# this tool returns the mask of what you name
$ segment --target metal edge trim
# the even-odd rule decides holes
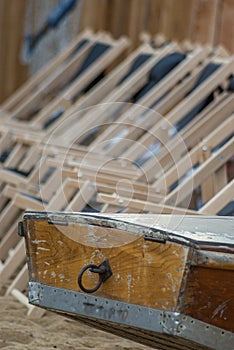
[[[74,315],[89,317],[98,320],[98,319],[117,324],[122,324],[126,326],[130,326],[148,331],[175,336],[189,340],[201,345],[209,347],[216,350],[232,350],[234,342],[234,335],[233,333],[209,324],[203,322],[177,312],[170,312],[146,307],[96,296],[65,289],[52,287],[38,282],[29,282],[29,302],[34,305]]]

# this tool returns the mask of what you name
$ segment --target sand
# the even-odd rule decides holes
[[[9,350],[44,350],[42,349],[50,350],[54,349],[63,350],[82,350],[91,349],[102,350],[100,349],[119,350],[127,349],[136,350],[149,350],[150,348],[104,332],[99,331],[72,320],[59,316],[54,313],[48,312],[40,319],[36,320],[30,320],[26,315],[26,307],[22,305],[12,297],[0,297],[0,349]]]

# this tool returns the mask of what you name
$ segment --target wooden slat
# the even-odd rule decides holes
[[[125,197],[114,195],[109,195],[101,193],[99,193],[97,197],[97,201],[99,201],[102,203],[119,206],[120,207],[126,207],[130,209],[141,210],[139,211],[161,214],[183,214],[198,215],[198,213],[194,211],[168,205],[162,204],[158,204],[147,201],[143,201]]]
[[[230,140],[206,161],[196,170],[195,170],[193,174],[187,178],[169,194],[165,199],[166,203],[173,204],[177,203],[177,206],[184,199],[211,174],[220,167],[228,161],[233,154],[234,140],[234,136]]]
[[[217,214],[220,210],[224,208],[226,204],[228,204],[234,197],[234,180],[230,182],[223,188],[200,209],[199,212],[203,214],[208,214],[206,213],[213,214]]]

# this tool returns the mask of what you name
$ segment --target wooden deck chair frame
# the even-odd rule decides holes
[[[130,55],[121,63],[115,68],[95,86],[83,96],[81,100],[79,100],[69,107],[64,113],[64,114],[59,121],[48,127],[48,131],[52,131],[52,130],[56,129],[63,119],[65,119],[71,114],[77,111],[83,111],[83,115],[86,111],[85,109],[98,103],[106,97],[110,91],[111,91],[116,87],[123,76],[125,75],[131,64],[134,60],[140,53],[149,51],[148,45],[144,45],[136,50]],[[40,126],[40,124],[46,120],[47,116],[48,115],[44,114],[43,115],[36,117],[33,123],[36,126]]]
[[[78,52],[77,57],[72,58],[71,62],[56,74],[52,74],[52,78],[46,80],[41,83],[42,87],[38,89],[31,98],[33,101],[27,101],[14,113],[20,117],[21,113],[25,112],[27,107],[28,108],[33,105],[34,99],[38,99],[41,95],[45,95],[45,88],[54,87],[55,83],[59,83],[61,80],[64,81],[64,74],[68,79],[70,74],[67,74],[66,70],[74,70],[74,65],[77,70],[77,64],[82,62],[83,56],[87,55],[92,45],[98,42],[105,43],[110,45],[110,49],[105,52],[85,71],[61,93],[59,93],[57,97],[53,98],[48,104],[37,113],[37,116],[34,115],[30,125],[33,129],[39,128],[37,127],[43,128],[46,120],[52,116],[60,108],[64,108],[65,110],[73,103],[72,96],[68,97],[70,95],[80,92],[111,63],[115,60],[115,58],[125,50],[128,45],[128,40],[125,38],[121,38],[115,41],[110,38],[107,34],[99,33],[82,50],[82,52]],[[40,119],[43,116],[41,125],[34,121]],[[13,125],[17,126],[21,122],[14,121],[12,120]]]
[[[119,132],[124,129],[129,125],[129,131],[125,136],[126,140],[121,138],[119,143],[108,149],[104,149],[106,153],[116,156],[120,154],[124,148],[127,148],[128,140],[133,138],[132,133],[134,133],[134,138],[136,138],[141,131],[139,130],[142,126],[144,130],[150,127],[157,117],[154,108],[150,107],[153,103],[161,98],[172,89],[175,90],[175,86],[180,82],[181,83],[184,77],[187,83],[188,79],[186,79],[187,74],[195,70],[196,66],[202,62],[205,64],[209,59],[206,57],[211,53],[209,49],[202,49],[198,47],[183,61],[169,73],[144,96],[138,101],[136,106],[133,106],[117,120],[115,125],[111,125],[92,143],[91,147],[95,147],[101,151],[106,141],[111,139]],[[141,124],[137,118],[142,112],[141,106],[150,108],[142,120]],[[201,65],[200,68],[192,80],[192,84],[202,69]],[[187,89],[189,91],[191,76],[187,85]],[[177,98],[180,99],[180,94],[176,91]],[[175,104],[178,101],[174,101]]]
[[[128,47],[128,40],[125,38],[121,38],[117,40],[112,42],[110,51],[108,50],[90,65],[90,67],[86,70],[66,88],[63,92],[56,97],[38,113],[33,122],[32,125],[45,125],[45,121],[62,109],[62,113],[65,113],[67,109],[71,107],[76,100],[75,96],[82,94],[84,89],[99,75],[113,63],[116,58]],[[106,42],[106,38],[104,37],[103,41]]]
[[[157,156],[158,160],[164,169],[166,169],[166,165],[170,165],[171,153],[173,153],[173,157],[174,161],[178,161],[184,154],[184,147],[181,147],[181,144],[186,144],[186,151],[192,148],[217,127],[233,112],[234,102],[234,98],[233,94],[229,94],[225,92],[220,95],[203,111],[197,115],[195,119],[188,124],[179,134],[179,137],[175,137],[165,144],[165,146],[162,150]],[[155,181],[161,176],[161,172],[155,172],[149,179]],[[149,161],[145,167],[145,171],[150,172],[153,168],[154,164]]]
[[[234,60],[230,59],[228,63],[223,66],[216,71],[188,96],[182,100],[179,104],[168,113],[167,113],[163,119],[158,122],[151,128],[150,132],[145,134],[138,140],[140,144],[146,147],[150,145],[155,139],[159,139],[165,137],[165,132],[170,130],[169,129],[180,120],[190,111],[203,99],[207,96],[219,86],[225,83],[230,76],[234,70]],[[134,160],[140,156],[142,152],[142,149],[139,149],[135,143],[134,145],[127,150],[124,155],[127,159]]]
[[[200,165],[207,160],[212,155],[211,151],[231,135],[234,130],[233,127],[233,114],[228,119],[224,120],[222,124],[215,129],[202,141],[194,147],[171,168],[164,174],[161,175],[160,179],[156,181],[153,185],[157,190],[158,192],[166,194],[163,188],[165,185],[167,189],[186,174],[187,171],[192,171],[191,165],[196,167],[200,162]],[[201,185],[201,196],[203,204],[210,200],[216,193],[226,185],[228,181],[227,176],[227,169],[225,164],[224,166],[220,168],[209,176]]]
[[[233,156],[234,142],[234,137],[233,137],[223,145],[217,152],[213,154],[206,160],[189,176],[180,184],[165,197],[165,203],[172,205],[178,205],[191,194],[193,190],[203,183],[207,178],[221,167]]]
[[[59,55],[55,58],[51,59],[51,61],[41,69],[35,75],[30,78],[12,95],[1,105],[1,109],[8,113],[9,116],[14,110],[14,109],[18,108],[22,103],[39,85],[60,65],[68,58],[80,42],[85,39],[89,39],[95,37],[91,30],[86,30],[78,35],[65,50]]]
[[[212,149],[216,147],[229,136],[234,132],[234,116],[233,114],[225,120],[205,138],[198,144],[194,147],[183,157],[171,168],[157,181],[153,185],[158,191],[158,192],[166,194],[171,186],[183,176],[190,170],[191,170],[190,165],[193,167],[200,163],[200,154],[201,152],[210,154]],[[164,184],[166,184],[166,190],[164,190]],[[215,193],[213,193],[212,196],[213,197]]]
[[[148,201],[144,201],[136,199],[130,199],[127,197],[119,196],[115,194],[116,195],[111,195],[103,193],[99,193],[97,197],[97,201],[110,205],[115,205],[121,207],[125,207],[129,209],[133,209],[138,210],[141,212],[148,213],[167,214],[188,215],[199,215],[198,213],[192,210],[182,208],[168,205],[165,205],[161,203],[155,203]]]
[[[234,179],[233,179],[223,187],[220,191],[216,193],[214,197],[210,199],[207,203],[203,205],[199,211],[199,213],[205,214],[212,213],[218,214],[232,199],[233,201],[234,185]]]
[[[152,57],[143,65],[138,68],[132,75],[119,86],[108,94],[101,102],[101,106],[96,106],[87,111],[84,116],[78,114],[78,119],[76,113],[72,119],[71,113],[66,123],[62,125],[62,132],[63,136],[62,140],[68,144],[75,139],[81,139],[85,137],[86,133],[93,129],[95,126],[99,126],[105,122],[109,118],[110,114],[114,115],[115,111],[119,109],[119,104],[114,102],[125,101],[127,102],[130,97],[142,86],[146,83],[147,79],[147,74],[150,70],[162,57],[170,52],[175,49],[175,45],[172,45],[165,48],[159,52],[154,53],[152,49],[151,50]],[[72,121],[73,128],[71,128],[71,123]]]
[[[98,39],[98,35],[91,37],[87,36],[81,40],[88,39],[87,43],[75,54],[73,55],[66,56],[66,59],[62,62],[47,75],[30,93],[31,94],[26,95],[24,99],[11,113],[11,118],[18,120],[26,120],[30,119],[29,115],[33,113],[34,106],[39,105],[41,110],[46,103],[48,103],[48,96],[56,94],[56,92],[60,90],[60,88],[70,81],[87,55],[92,46]],[[73,56],[70,58],[69,60],[69,56]]]

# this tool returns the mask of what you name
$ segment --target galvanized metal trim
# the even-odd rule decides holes
[[[29,302],[40,307],[52,309],[69,314],[88,317],[105,321],[112,323],[135,327],[143,330],[176,336],[216,350],[233,350],[234,338],[234,334],[227,331],[192,318],[188,316],[175,312],[169,312],[108,299],[60,288],[53,287],[36,282],[29,282]]]

